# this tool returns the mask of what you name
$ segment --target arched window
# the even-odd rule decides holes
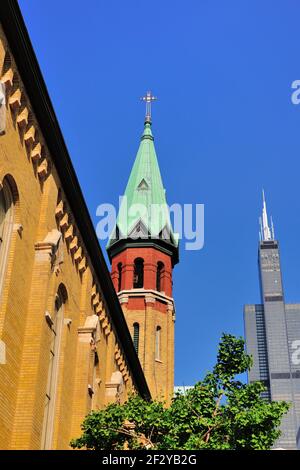
[[[10,185],[6,178],[3,180],[3,184],[0,190],[0,291],[1,293],[6,268],[10,244],[12,233],[14,218],[14,200],[12,190]]]
[[[135,349],[138,355],[139,345],[139,325],[136,321],[133,325],[133,341]]]
[[[156,329],[155,342],[155,359],[157,360],[161,360],[161,327],[159,326],[158,325]]]
[[[118,271],[118,292],[122,290],[122,263],[118,263],[117,267]]]
[[[99,357],[97,352],[95,350],[94,357],[93,375],[92,386],[92,409],[97,409],[97,408],[99,404],[99,395],[100,375],[100,370]]]
[[[136,258],[134,262],[134,276],[133,287],[136,288],[142,288],[144,284],[144,262],[142,258]]]
[[[162,262],[158,262],[157,264],[156,281],[156,289],[157,291],[161,291],[163,290],[162,273],[163,275],[164,265]]]
[[[64,310],[67,299],[67,293],[64,286],[60,285],[55,298],[53,316],[53,318],[49,312],[48,323],[51,330],[50,334],[49,351],[49,356],[48,375],[45,400],[44,416],[42,438],[42,449],[52,449],[52,444],[54,423],[56,402],[57,386],[59,367],[59,354],[64,315]]]

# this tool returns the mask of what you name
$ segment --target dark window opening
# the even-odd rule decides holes
[[[266,302],[275,301],[281,301],[283,300],[283,296],[279,295],[268,295],[270,296],[265,296],[265,300]]]
[[[97,352],[95,352],[94,359],[94,366],[98,366],[99,362],[99,358]]]
[[[137,258],[134,262],[134,274],[133,287],[136,288],[142,288],[144,284],[144,263],[143,259],[139,258]]]
[[[155,359],[160,361],[161,359],[161,327],[159,326],[158,325],[156,329],[155,344]]]
[[[118,263],[117,267],[118,269],[118,292],[122,290],[122,263]]]
[[[157,291],[161,291],[163,290],[162,281],[162,277],[164,266],[165,265],[161,262],[158,262],[157,266],[156,281],[156,289]]]
[[[134,323],[133,326],[133,341],[135,349],[138,355],[139,345],[139,325],[138,323]]]

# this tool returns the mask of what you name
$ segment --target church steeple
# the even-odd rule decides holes
[[[178,260],[178,238],[173,232],[170,219],[169,210],[166,199],[166,192],[163,185],[157,157],[154,144],[154,139],[151,127],[151,109],[148,107],[146,111],[145,123],[138,151],[129,178],[116,222],[116,226],[110,237],[107,248],[110,259],[113,252],[120,247],[121,242],[133,240],[145,244],[148,239],[154,241],[160,246],[165,245],[172,252],[174,260],[174,265]],[[149,100],[153,99],[151,93]]]
[[[151,126],[151,104],[154,98],[149,91],[143,99],[146,103],[146,117],[138,151],[131,171],[114,229],[107,246],[108,255],[112,264],[111,276],[139,357],[152,397],[164,399],[169,404],[173,396],[174,380],[174,332],[175,310],[173,295],[172,271],[174,266],[178,261],[178,240],[173,232],[163,184],[156,154]]]

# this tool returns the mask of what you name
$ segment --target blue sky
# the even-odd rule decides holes
[[[174,294],[177,312],[175,384],[193,384],[214,364],[218,342],[223,331],[243,335],[243,303],[260,302],[257,267],[258,219],[261,208],[261,188],[265,189],[269,211],[273,216],[276,237],[280,240],[284,287],[287,301],[300,301],[300,106],[291,104],[291,83],[300,77],[299,44],[299,26],[300,4],[295,0],[226,0],[170,0],[145,2],[134,0],[109,2],[102,0],[65,0],[46,2],[21,0],[20,5],[56,112],[75,168],[93,220],[96,226],[96,207],[103,202],[117,203],[119,194],[123,193],[134,160],[143,126],[144,107],[138,99],[150,88],[159,98],[153,109],[153,130],[158,157],[169,204],[178,203],[205,203],[205,246],[200,252],[180,250],[180,264],[174,269]]]

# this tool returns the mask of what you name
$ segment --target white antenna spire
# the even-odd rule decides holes
[[[271,229],[272,239],[275,240],[275,236],[274,227],[272,216],[271,217]]]
[[[263,238],[262,237],[263,232],[262,219],[260,216],[259,218],[260,229],[259,234],[259,239],[261,242]]]
[[[271,232],[268,221],[267,211],[264,190],[262,190],[263,200],[263,205],[261,223],[261,237],[262,241],[274,240],[274,230],[272,226],[272,232]]]

